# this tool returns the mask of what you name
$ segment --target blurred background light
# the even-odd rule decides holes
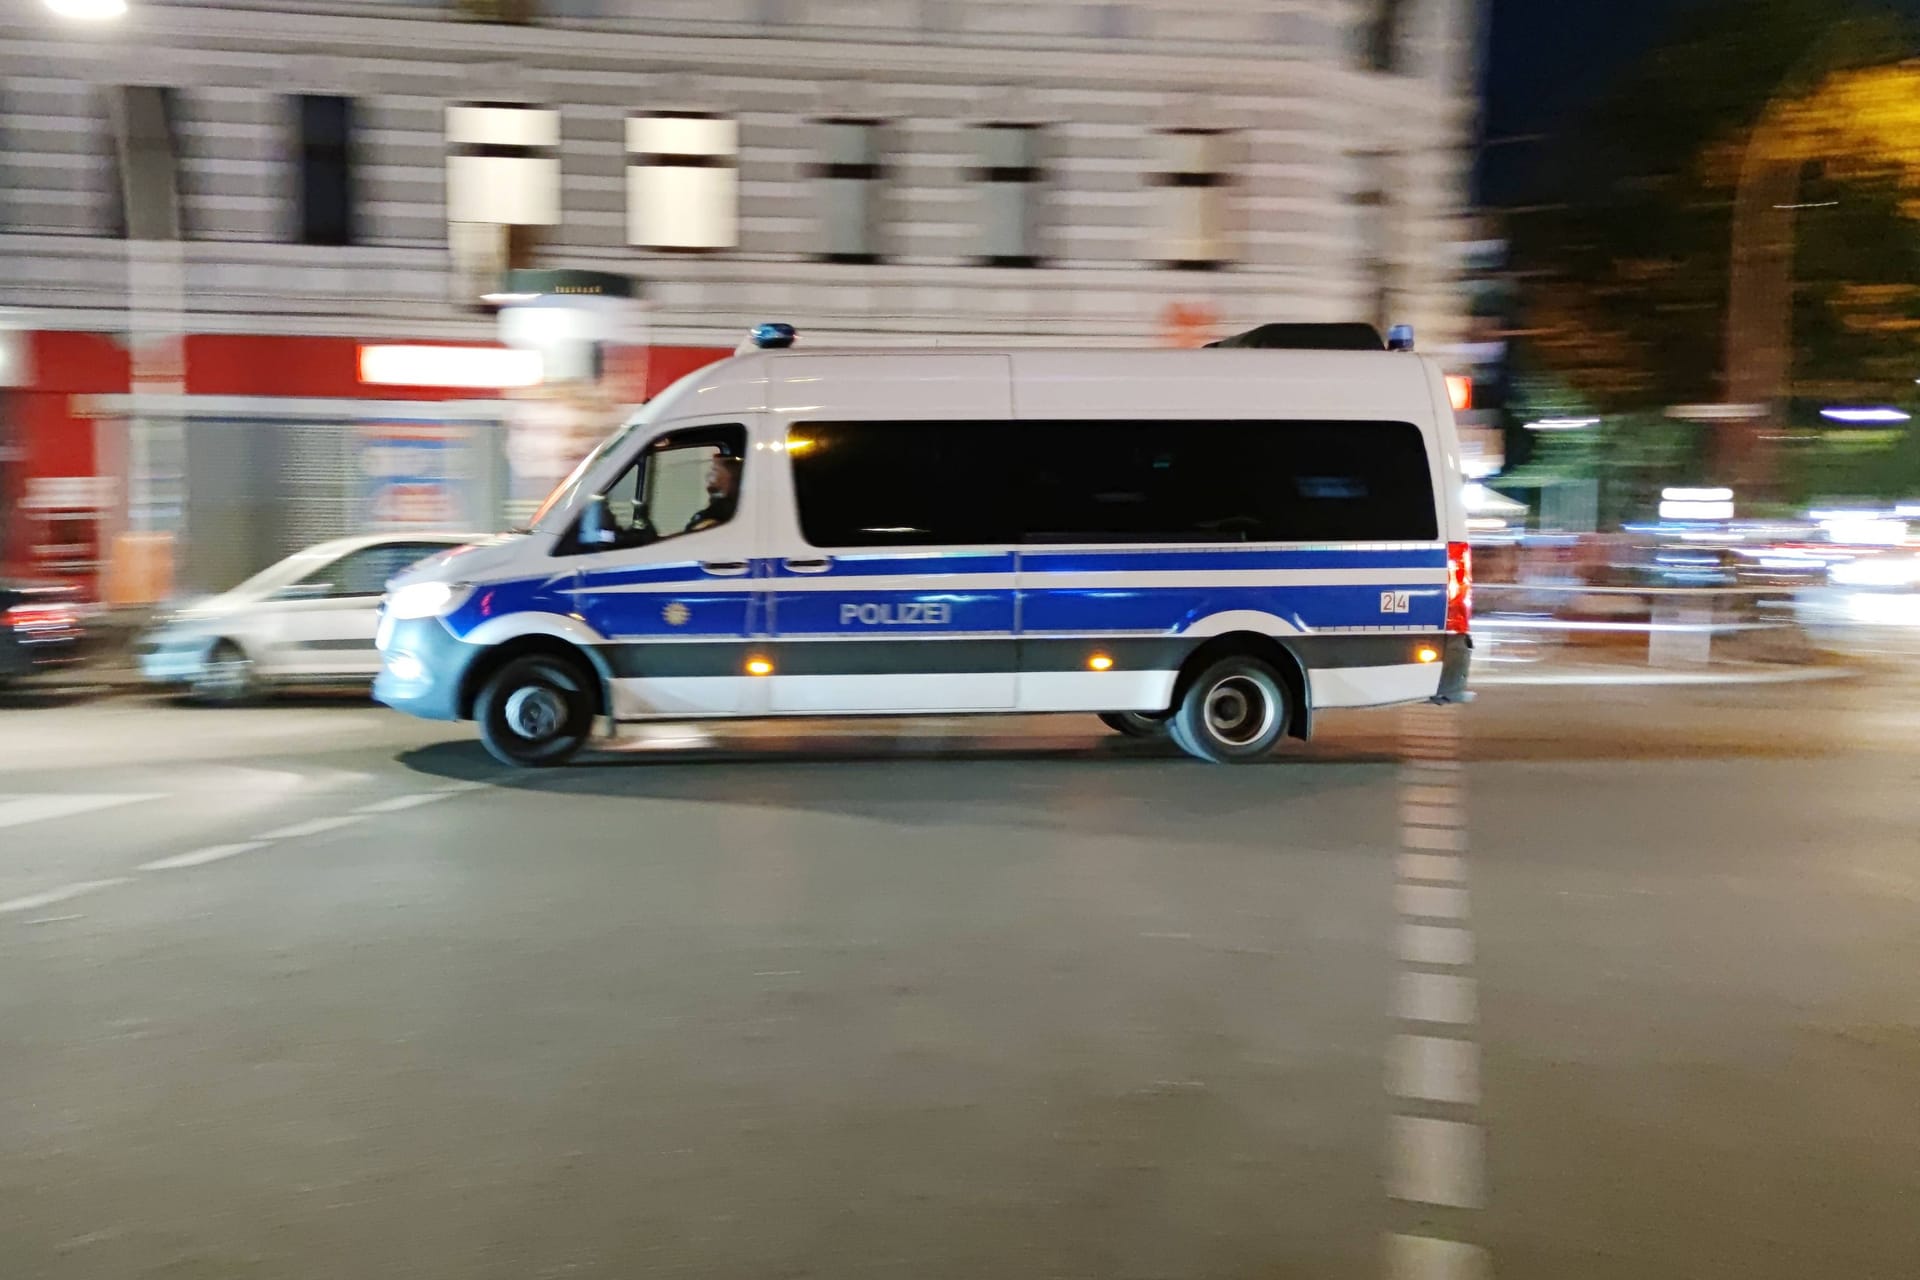
[[[537,386],[543,380],[544,363],[540,352],[531,350],[406,344],[362,346],[359,352],[360,381],[366,384],[491,389]]]
[[[1853,424],[1896,423],[1909,421],[1912,415],[1895,408],[1882,406],[1855,408],[1830,408],[1821,410],[1821,416],[1832,421]]]
[[[44,0],[47,8],[58,16],[81,21],[103,21],[123,16],[127,11],[127,0]]]
[[[1532,431],[1565,431],[1582,429],[1598,425],[1601,419],[1594,417],[1551,417],[1525,423],[1525,429]]]

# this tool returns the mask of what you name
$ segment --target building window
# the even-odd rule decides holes
[[[504,271],[531,265],[539,228],[559,221],[559,114],[556,109],[519,103],[480,103],[451,104],[447,109],[447,208],[452,271],[449,276],[452,300],[470,305],[497,290]]]
[[[325,95],[302,95],[296,98],[298,137],[298,180],[297,237],[300,243],[319,245],[346,245],[354,243],[354,190],[352,157],[353,103],[350,98]]]
[[[1399,70],[1403,21],[1407,7],[1407,0],[1375,0],[1376,6],[1373,17],[1367,29],[1367,56],[1373,70],[1390,73]]]
[[[824,245],[819,257],[828,262],[867,263],[882,261],[884,166],[881,159],[883,123],[861,119],[829,119],[818,122],[822,133],[821,161],[813,171],[821,186],[821,212]]]
[[[110,224],[118,237],[140,240],[178,240],[183,234],[180,197],[177,107],[174,89],[149,86],[123,86],[110,90],[109,114],[114,146],[114,175],[110,186]]]
[[[467,103],[448,106],[447,208],[449,221],[520,226],[554,225],[559,219],[559,114],[556,109],[517,103]]]
[[[983,265],[1029,267],[1040,265],[1038,210],[1043,173],[1039,160],[1040,128],[1034,124],[981,124],[973,130],[979,166],[974,175],[980,186],[980,256]]]
[[[631,115],[626,122],[628,243],[639,247],[670,250],[712,250],[734,247],[738,242],[738,127],[735,121],[694,112],[654,112]]]
[[[1208,129],[1172,129],[1155,134],[1159,152],[1156,170],[1148,179],[1156,191],[1155,226],[1158,236],[1158,258],[1169,268],[1199,270],[1218,269],[1228,262],[1227,225],[1227,199],[1230,182],[1227,159],[1230,133]]]

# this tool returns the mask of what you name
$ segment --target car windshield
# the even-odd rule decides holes
[[[529,530],[541,530],[545,521],[556,512],[564,512],[571,508],[585,479],[601,461],[619,449],[653,421],[654,414],[643,410],[605,440],[584,458],[563,481],[554,488],[541,503],[525,526]]]

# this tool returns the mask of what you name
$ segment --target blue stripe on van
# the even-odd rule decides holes
[[[773,627],[777,635],[888,635],[908,638],[916,634],[978,633],[1013,635],[1015,614],[1014,593],[1008,589],[969,591],[960,583],[946,589],[936,586],[912,590],[775,592],[773,607]]]
[[[1109,550],[1080,550],[1057,552],[1021,552],[1018,565],[1023,572],[1056,573],[1244,570],[1381,569],[1384,582],[1395,569],[1443,569],[1448,566],[1445,547],[1369,550],[1314,549],[1310,550],[1257,549],[1182,550],[1154,551],[1131,546]]]
[[[1258,611],[1279,617],[1306,631],[1337,630],[1385,626],[1442,629],[1445,621],[1445,589],[1440,586],[1399,588],[1408,596],[1408,613],[1384,611],[1382,586],[1200,587],[1195,587],[1034,590],[1024,593],[1020,605],[1022,634],[1040,633],[1180,632],[1206,616],[1236,610]]]

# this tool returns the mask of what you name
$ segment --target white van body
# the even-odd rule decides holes
[[[1464,615],[1466,527],[1456,433],[1443,374],[1430,359],[1399,352],[1300,350],[750,351],[692,374],[661,394],[563,484],[527,529],[441,559],[394,580],[380,634],[380,700],[430,718],[470,718],[489,677],[511,655],[547,651],[589,670],[594,713],[619,721],[789,715],[1008,712],[1167,713],[1201,646],[1232,636],[1261,648],[1294,686],[1286,731],[1303,738],[1320,710],[1463,697],[1467,663]],[[684,533],[689,466],[718,452],[738,456],[738,496],[725,522]],[[638,526],[615,543],[582,543],[583,512],[625,485]],[[1214,521],[1209,494],[1219,489],[1221,510],[1253,512]]]

